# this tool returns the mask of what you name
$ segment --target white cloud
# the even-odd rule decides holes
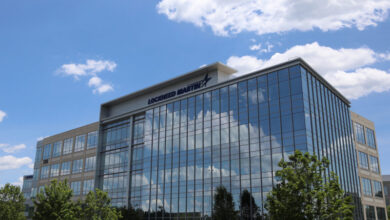
[[[260,50],[261,48],[261,43],[257,44],[255,44],[251,46],[250,45],[250,50]]]
[[[254,32],[260,35],[270,33],[279,33],[293,30],[306,31],[315,29],[319,29],[323,31],[336,30],[343,28],[350,28],[355,27],[360,30],[364,29],[368,26],[376,26],[378,22],[385,20],[390,6],[390,0],[323,0],[319,1],[297,0],[204,0],[162,0],[156,5],[158,13],[166,15],[171,20],[179,22],[189,22],[199,27],[210,26],[214,33],[222,36],[226,36],[232,33],[238,33],[246,31]]]
[[[17,182],[13,182],[12,185],[14,185],[22,187],[23,183],[23,176],[22,176],[20,177],[19,177]]]
[[[26,165],[29,166],[32,164],[32,159],[28,157],[26,157],[18,158],[11,155],[6,155],[8,156],[1,156],[0,159],[0,170],[4,170],[17,169],[21,167]]]
[[[316,42],[304,45],[298,45],[291,48],[282,53],[276,53],[268,59],[260,59],[254,56],[231,56],[227,61],[227,65],[231,66],[239,71],[236,76],[244,74],[256,70],[277,64],[297,57],[301,57],[319,73],[349,99],[356,99],[360,97],[365,96],[373,92],[382,92],[390,90],[390,73],[385,71],[369,67],[368,66],[380,61],[386,60],[383,54],[377,53],[369,48],[362,47],[353,49],[347,48],[336,49],[320,45]]]
[[[113,88],[110,84],[104,83],[103,83],[102,79],[96,76],[95,76],[91,78],[88,83],[89,86],[94,88],[93,91],[94,94],[98,93],[99,94],[106,93],[104,92],[112,91],[113,89]]]
[[[0,122],[4,121],[3,120],[7,115],[4,111],[0,110]]]
[[[271,52],[271,51],[274,46],[275,45],[273,45],[268,42],[267,41],[265,45],[267,46],[264,48],[262,48],[262,44],[261,43],[252,45],[251,47],[250,45],[250,50],[255,51],[257,50],[258,51],[262,53],[267,53]]]
[[[5,152],[8,153],[13,153],[26,148],[26,145],[24,144],[14,145],[12,146],[8,144],[0,144],[0,149]]]
[[[113,86],[107,83],[104,83],[102,79],[96,75],[104,71],[108,71],[113,72],[117,65],[115,62],[106,60],[87,60],[85,64],[76,64],[72,63],[68,64],[64,64],[55,72],[68,76],[73,76],[77,80],[79,80],[81,76],[87,76],[91,77],[88,82],[89,87],[93,88],[93,93],[96,94],[96,93],[101,94],[113,90]]]

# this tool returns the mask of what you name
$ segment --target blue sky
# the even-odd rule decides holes
[[[371,1],[365,0],[353,0],[346,4],[341,0],[331,1],[288,1],[284,0],[262,1],[250,0],[228,1],[215,0],[193,1],[188,0],[132,1],[88,1],[49,1],[45,0],[31,1],[17,1],[5,0],[0,3],[0,183],[20,183],[20,176],[32,173],[32,162],[35,156],[35,146],[38,138],[52,135],[98,120],[99,105],[104,102],[193,70],[205,64],[221,61],[239,70],[238,75],[299,56],[303,58],[352,101],[352,110],[374,121],[376,126],[382,173],[390,175],[390,161],[385,159],[390,156],[390,121],[388,114],[390,107],[390,24],[390,2],[386,0]]]

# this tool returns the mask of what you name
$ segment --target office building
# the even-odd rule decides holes
[[[390,175],[382,175],[382,179],[383,183],[384,192],[386,204],[386,206],[389,206],[390,204],[390,192],[389,194],[390,190]]]
[[[355,208],[355,219],[364,219],[362,204],[373,205],[376,214],[379,203],[362,203],[360,182],[352,122],[350,110],[350,102],[304,61],[299,58],[239,77],[234,76],[235,70],[220,63],[215,63],[139,91],[108,102],[101,105],[99,122],[46,138],[38,143],[32,194],[52,179],[68,179],[78,197],[94,187],[100,188],[109,193],[113,205],[120,207],[130,205],[145,210],[147,219],[168,219],[175,218],[198,219],[212,216],[213,195],[216,187],[223,185],[232,193],[236,209],[239,210],[241,192],[246,189],[251,193],[262,214],[266,212],[264,205],[267,194],[276,183],[275,172],[279,169],[277,165],[281,158],[286,158],[296,150],[315,154],[320,158],[327,157],[330,161],[330,167],[324,175],[329,176],[332,170],[339,176],[340,184],[346,193],[354,198]],[[86,172],[85,168],[87,159],[96,156],[96,171]],[[96,141],[94,148],[85,147],[89,142],[90,132]],[[57,159],[52,154],[62,149]],[[360,123],[373,130],[373,125]],[[93,179],[94,184],[85,184]],[[368,176],[374,181],[379,180]],[[373,201],[379,200],[372,196]]]
[[[377,144],[376,139],[374,123],[371,121],[351,111],[351,117],[354,129],[354,138],[358,161],[358,174],[360,179],[361,197],[365,220],[387,220],[387,215],[385,199],[383,191],[382,180]]]

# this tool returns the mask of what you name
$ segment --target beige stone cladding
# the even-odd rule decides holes
[[[36,187],[38,189],[45,185],[50,183],[51,180],[56,179],[62,181],[66,179],[70,185],[74,182],[80,185],[80,191],[74,195],[73,199],[76,200],[84,197],[86,193],[83,193],[83,183],[88,180],[94,182],[95,174],[95,169],[86,171],[86,164],[87,158],[96,157],[97,141],[97,136],[96,139],[96,146],[92,148],[88,148],[88,134],[92,134],[92,132],[97,132],[99,127],[99,123],[95,122],[87,125],[45,138],[41,141],[40,146],[45,147],[43,146],[51,145],[51,151],[49,159],[41,159],[39,166],[42,171],[42,167],[49,166],[48,178],[41,179],[41,175],[36,179],[38,179]],[[53,157],[53,148],[54,143],[61,143],[61,151],[60,156]],[[71,152],[64,155],[64,140],[68,140],[71,139]],[[82,164],[81,168],[75,173],[73,173],[73,162],[78,160],[82,160]],[[66,162],[70,162],[69,174],[62,174],[62,166]],[[79,135],[82,138],[84,135],[84,140],[79,142],[78,146],[84,146],[76,150],[76,140]],[[54,175],[51,173],[52,169],[50,168],[54,165],[58,165],[58,174]],[[96,161],[95,164],[96,167]]]
[[[385,201],[379,160],[378,149],[375,132],[375,127],[373,122],[351,111],[351,117],[354,129],[354,140],[358,164],[358,171],[361,193],[362,206],[365,220],[369,219],[370,213],[373,218],[381,220],[380,214],[378,209],[382,210],[382,207],[385,211],[386,218],[387,220],[386,206]],[[375,186],[379,181],[381,189],[381,194],[376,193]],[[371,187],[371,195],[370,192],[369,187]]]

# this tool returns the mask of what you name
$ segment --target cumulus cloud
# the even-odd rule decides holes
[[[82,77],[86,76],[90,77],[88,84],[89,87],[93,88],[93,93],[96,94],[96,93],[101,94],[113,90],[113,86],[111,84],[103,82],[103,81],[97,74],[101,72],[106,71],[113,72],[117,65],[115,62],[106,60],[87,60],[85,64],[77,64],[73,63],[67,64],[63,64],[56,72],[63,75],[67,76],[71,76],[78,80]]]
[[[250,50],[255,51],[259,51],[261,53],[267,53],[271,52],[271,51],[274,46],[275,45],[273,45],[268,42],[267,41],[264,48],[263,48],[261,43],[255,44],[251,46],[250,45]]]
[[[4,111],[0,110],[0,122],[4,121],[3,120],[7,115]]]
[[[348,1],[342,0],[326,0],[318,1],[296,0],[293,1],[287,0],[182,0],[162,0],[156,5],[158,13],[166,15],[171,20],[179,22],[188,22],[200,27],[209,26],[216,35],[226,36],[232,33],[238,33],[246,31],[254,32],[259,35],[271,33],[279,33],[293,30],[306,31],[317,29],[324,31],[335,30],[355,27],[360,30],[364,29],[368,26],[375,26],[386,18],[390,7],[390,1],[386,0],[352,0]]]
[[[301,57],[306,61],[320,74],[349,99],[356,99],[374,92],[382,92],[390,90],[390,73],[368,66],[381,61],[386,61],[388,55],[377,53],[371,49],[366,47],[356,48],[344,48],[336,49],[329,47],[320,45],[316,42],[308,44],[295,46],[288,49],[282,53],[276,53],[268,59],[261,59],[254,56],[232,56],[227,59],[227,64],[240,71],[235,75],[238,76],[256,70],[277,64],[294,58]]]
[[[32,159],[28,157],[24,157],[18,158],[11,155],[6,155],[8,156],[1,156],[0,159],[0,170],[4,170],[17,169],[21,167],[26,165],[29,166],[32,164]]]
[[[12,185],[14,185],[22,187],[23,183],[23,176],[22,176],[20,177],[19,177],[17,182],[13,182]]]
[[[26,145],[24,144],[14,145],[12,146],[8,144],[0,144],[0,149],[5,152],[8,153],[13,153],[26,148]]]

